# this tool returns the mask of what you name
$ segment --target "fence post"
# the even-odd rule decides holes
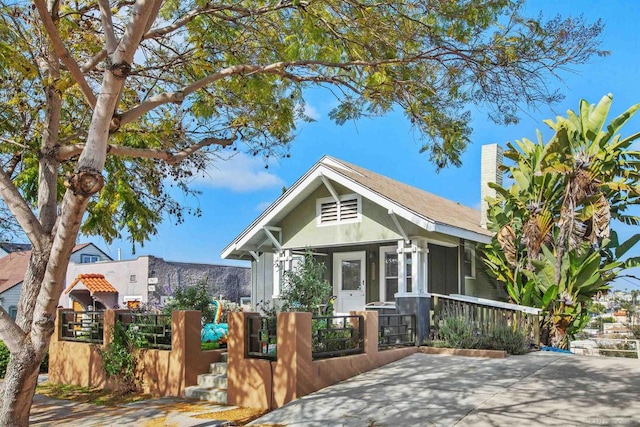
[[[638,360],[640,360],[640,340],[635,340],[635,344],[637,356]]]
[[[115,328],[115,324],[117,320],[117,311],[110,309],[105,310],[103,318],[103,345],[104,347],[108,346],[111,342],[113,337],[113,329]]]
[[[312,324],[312,313],[289,312],[291,313],[279,313],[277,321],[277,360],[275,367],[273,383],[274,393],[274,407],[279,407],[289,402],[316,390],[315,386],[316,376],[312,367],[312,344],[311,340]]]

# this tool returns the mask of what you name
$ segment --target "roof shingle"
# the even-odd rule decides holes
[[[66,289],[65,294],[68,294],[78,283],[82,283],[92,294],[97,293],[119,293],[106,279],[104,275],[100,274],[80,274],[68,288]]]

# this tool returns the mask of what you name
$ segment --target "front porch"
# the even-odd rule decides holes
[[[333,287],[333,294],[336,298],[334,305],[336,313],[343,314],[364,309],[368,305],[377,305],[396,302],[398,298],[415,298],[433,293],[445,295],[467,295],[469,290],[474,291],[476,297],[482,297],[482,286],[479,293],[474,283],[484,279],[478,278],[475,269],[475,247],[461,239],[457,242],[438,242],[426,239],[414,238],[409,240],[387,241],[357,245],[308,248],[316,260],[325,265],[325,278]],[[284,272],[295,270],[304,257],[305,248],[282,248],[274,254],[263,253],[256,257],[254,271],[269,264],[273,265],[273,275],[255,275],[255,304],[268,300],[271,293],[276,306],[284,283]],[[489,299],[495,295],[487,292]],[[261,288],[267,292],[261,294]]]

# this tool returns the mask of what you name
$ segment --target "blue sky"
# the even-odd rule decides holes
[[[525,137],[535,140],[535,130],[540,129],[549,135],[542,120],[565,114],[567,109],[577,110],[581,98],[595,104],[607,92],[614,95],[611,117],[615,117],[633,104],[640,102],[640,58],[640,33],[636,24],[640,16],[640,3],[633,0],[605,1],[528,1],[527,10],[531,16],[541,12],[549,19],[559,13],[564,16],[583,14],[591,21],[601,18],[605,24],[602,48],[611,51],[611,56],[595,58],[589,63],[562,74],[563,83],[554,82],[566,96],[565,100],[552,108],[543,106],[536,111],[524,111],[518,125],[506,127],[493,124],[479,108],[470,106],[474,118],[473,123],[472,143],[463,157],[463,167],[446,169],[437,174],[425,155],[419,153],[420,143],[402,114],[394,113],[382,118],[361,121],[338,126],[328,119],[328,112],[336,103],[327,93],[313,92],[307,96],[308,112],[315,118],[315,122],[301,125],[291,150],[291,158],[271,162],[266,170],[263,160],[240,154],[230,161],[218,163],[209,169],[208,176],[193,183],[202,193],[198,202],[204,214],[199,218],[187,218],[184,224],[177,226],[168,221],[160,225],[158,234],[132,255],[130,243],[125,240],[107,245],[99,239],[91,239],[116,259],[119,248],[123,259],[144,255],[152,255],[175,261],[232,264],[220,258],[220,251],[280,195],[283,186],[289,186],[325,154],[336,157],[425,190],[476,208],[480,204],[479,163],[481,144],[498,143],[503,146],[508,142]],[[640,113],[624,126],[623,136],[640,131]],[[639,281],[619,281],[615,287],[634,289],[640,288]],[[627,236],[636,231],[626,226],[620,233]],[[635,255],[640,255],[640,248],[635,248]]]

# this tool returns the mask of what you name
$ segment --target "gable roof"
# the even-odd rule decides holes
[[[86,243],[82,243],[78,244],[73,248],[72,253],[74,253],[82,249],[86,248],[90,246],[95,250],[99,252],[108,260],[113,261],[112,257],[103,251],[98,247],[94,244],[90,242]]]
[[[428,231],[437,232],[477,242],[490,242],[492,233],[480,226],[480,211],[455,202],[338,159],[328,156],[324,156],[269,207],[248,227],[222,251],[222,258],[239,257],[244,247],[253,241],[263,228],[277,223],[322,184],[323,180],[327,178],[340,184],[385,208],[390,212],[405,219]]]
[[[27,251],[31,249],[31,244],[21,243],[4,242],[0,242],[0,249],[7,253],[19,252],[23,251]]]
[[[80,274],[67,288],[65,291],[65,294],[69,294],[74,287],[79,283],[82,283],[92,294],[99,293],[119,293],[106,279],[104,275],[100,274]]]
[[[11,288],[23,282],[27,268],[31,253],[31,251],[21,251],[10,253],[0,259],[0,294]]]
[[[0,294],[23,282],[27,270],[29,259],[31,255],[31,249],[12,252],[0,258]],[[81,249],[91,245],[103,253],[98,247],[91,243],[77,244],[71,252],[74,253]],[[24,244],[26,246],[30,246],[29,244]],[[104,255],[111,259],[108,255]]]

